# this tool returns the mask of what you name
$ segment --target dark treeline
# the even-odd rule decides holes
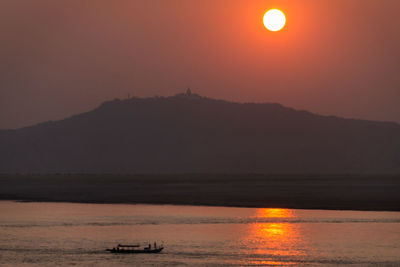
[[[181,175],[123,175],[103,174],[99,175],[76,174],[72,175],[0,175],[0,200],[76,202],[91,203],[135,203],[199,205],[250,207],[269,207],[315,209],[377,210],[385,210],[400,211],[400,175],[385,175],[381,176],[363,175],[219,175],[205,175],[201,174]]]

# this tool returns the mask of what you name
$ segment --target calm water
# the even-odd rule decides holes
[[[0,264],[8,266],[31,265],[45,266],[68,265],[111,266],[144,265],[185,265],[189,266],[208,265],[325,266],[349,265],[354,266],[400,266],[400,212],[372,212],[271,209],[179,206],[163,205],[118,205],[96,204],[46,203],[20,203],[4,201],[0,205]],[[112,247],[119,243],[144,243],[150,241],[164,242],[165,249],[161,254],[149,255],[121,255],[105,253],[104,249]]]

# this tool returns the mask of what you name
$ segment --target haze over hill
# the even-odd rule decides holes
[[[316,115],[305,111],[298,111],[275,104],[236,103],[202,97],[195,94],[186,93],[170,97],[134,98],[105,102],[94,110],[59,121],[44,123],[16,130],[0,130],[0,172],[7,173],[21,172],[26,173],[72,173],[77,172],[106,173],[400,173],[400,125],[393,123],[366,121]]]

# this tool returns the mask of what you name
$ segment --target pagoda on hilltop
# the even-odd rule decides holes
[[[175,97],[193,98],[202,98],[201,96],[192,92],[190,88],[187,88],[186,92],[184,93],[180,93],[175,95]]]

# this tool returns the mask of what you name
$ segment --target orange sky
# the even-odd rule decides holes
[[[13,128],[48,120],[58,119],[93,108],[102,102],[116,97],[124,98],[129,94],[139,96],[169,95],[184,91],[188,86],[201,95],[243,102],[278,102],[284,105],[323,114],[378,120],[400,121],[400,36],[398,32],[400,28],[400,0],[301,0],[274,1],[238,0],[163,0],[123,1],[93,0],[89,1],[71,0],[19,0],[3,0],[0,4],[0,59],[0,128]],[[262,16],[269,8],[279,8],[286,14],[287,24],[282,31],[273,33],[266,30],[262,23]]]

